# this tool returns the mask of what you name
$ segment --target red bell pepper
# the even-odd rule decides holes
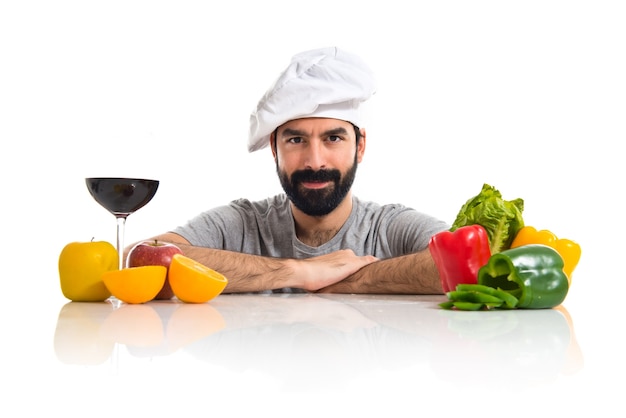
[[[438,269],[443,291],[448,292],[454,290],[458,284],[477,284],[478,270],[487,263],[491,255],[489,239],[486,229],[482,225],[474,224],[461,227],[452,232],[444,231],[432,236],[429,242],[429,250]]]

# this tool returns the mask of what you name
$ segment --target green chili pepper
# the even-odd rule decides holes
[[[458,284],[456,290],[459,291],[471,291],[483,293],[493,296],[499,299],[506,304],[506,307],[510,308],[514,308],[517,306],[518,302],[517,298],[511,294],[503,290],[494,288],[488,286],[477,284]]]
[[[503,303],[502,299],[499,298],[486,293],[479,292],[473,291],[469,291],[455,290],[447,293],[447,295],[450,300],[466,302],[477,303]]]
[[[483,307],[486,305],[482,303],[478,303],[459,301],[453,301],[452,303],[454,307],[460,310],[471,311],[475,311],[483,309]]]
[[[567,277],[563,271],[563,259],[556,250],[546,245],[538,244],[530,244],[502,251],[491,256],[486,265],[480,268],[478,274],[478,284],[505,291],[518,299],[517,307],[532,309],[552,308],[562,303],[568,292],[569,286]]]
[[[449,300],[438,305],[445,309],[470,310],[510,309],[515,309],[518,301],[516,297],[505,291],[478,284],[458,284],[455,290],[446,293]]]

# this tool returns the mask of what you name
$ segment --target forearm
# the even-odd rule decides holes
[[[150,239],[175,244],[181,249],[184,255],[197,261],[223,274],[228,280],[228,284],[225,289],[225,293],[246,292],[255,292],[285,288],[298,288],[310,291],[316,291],[342,280],[360,269],[365,265],[377,260],[372,256],[356,256],[352,250],[343,250],[321,256],[303,259],[272,258],[217,249],[193,246],[185,239],[177,234],[167,233]]]
[[[248,292],[255,292],[291,287],[300,287],[292,260],[264,257],[216,249],[198,247],[179,243],[178,245],[185,255],[223,274],[228,280],[228,284],[224,291],[225,293]]]
[[[403,256],[378,261],[365,266],[342,281],[320,290],[324,293],[399,294],[443,294],[437,269],[428,250]]]
[[[297,281],[296,267],[292,260],[264,257],[216,249],[193,246],[181,236],[173,233],[165,233],[146,240],[151,241],[157,240],[174,244],[180,248],[184,255],[195,260],[208,267],[224,275],[228,280],[228,284],[225,289],[224,293],[249,292],[256,292],[287,287],[299,287],[301,283]],[[134,243],[125,248],[125,258],[128,253]]]

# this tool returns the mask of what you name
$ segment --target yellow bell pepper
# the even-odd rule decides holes
[[[579,244],[569,239],[560,239],[554,234],[547,230],[541,230],[537,231],[533,226],[524,226],[516,235],[511,245],[511,248],[532,244],[541,244],[546,245],[556,250],[562,256],[564,263],[563,270],[571,285],[571,276],[581,257],[581,248]]]

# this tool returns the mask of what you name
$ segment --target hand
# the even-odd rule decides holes
[[[178,246],[183,252],[187,256],[218,271],[228,278],[228,284],[223,293],[255,292],[285,288],[298,288],[313,292],[338,282],[352,275],[364,266],[378,260],[372,256],[358,256],[351,250],[342,250],[321,256],[304,259],[286,259],[267,257],[217,249],[193,246],[185,239],[173,233],[169,233],[150,238],[164,242],[170,242]]]
[[[438,271],[428,249],[417,252],[402,256],[385,259],[362,267],[342,280],[318,290],[318,293],[348,293],[403,294],[443,294]]]
[[[301,276],[303,280],[301,288],[310,291],[316,291],[323,288],[338,282],[351,275],[363,267],[373,262],[378,261],[376,257],[368,255],[364,256],[358,256],[351,250],[347,249],[337,251],[329,254],[300,260],[297,260],[302,272]]]

